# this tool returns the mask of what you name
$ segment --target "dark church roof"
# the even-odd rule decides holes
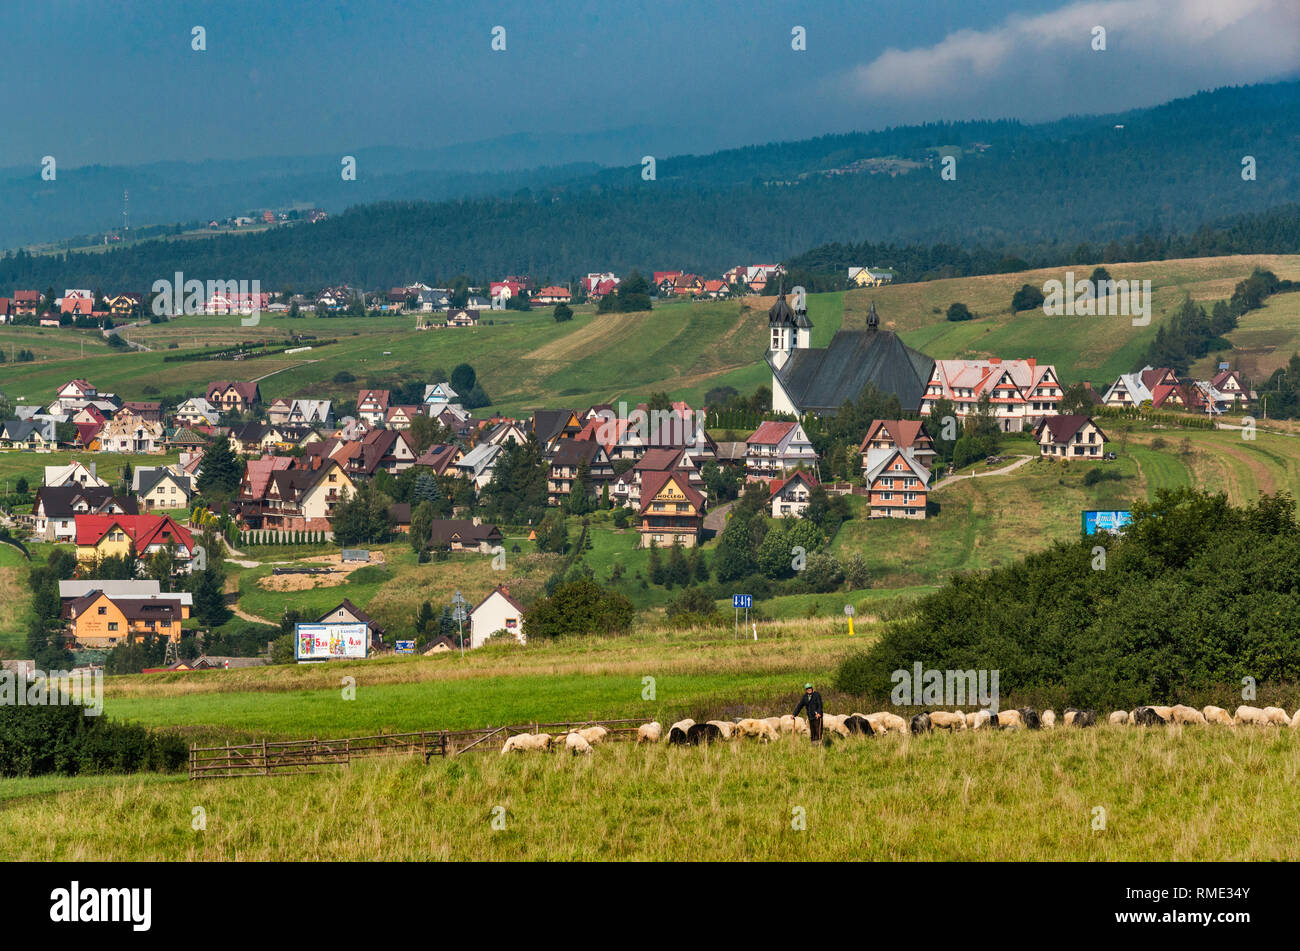
[[[794,324],[794,314],[787,302],[783,292],[770,309],[768,313],[770,327],[787,326]]]
[[[783,366],[772,371],[799,412],[825,413],[837,410],[847,401],[856,399],[869,383],[881,391],[897,395],[903,410],[914,411],[919,408],[934,366],[932,359],[906,346],[892,331],[870,330],[841,330],[836,333],[827,348],[794,349]]]

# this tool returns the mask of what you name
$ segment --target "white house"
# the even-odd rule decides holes
[[[470,647],[480,647],[492,635],[503,630],[514,635],[521,644],[526,642],[523,626],[524,622],[524,610],[509,594],[508,588],[498,585],[488,596],[470,611]]]

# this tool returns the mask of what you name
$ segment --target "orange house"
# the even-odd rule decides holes
[[[684,547],[694,547],[700,541],[705,503],[703,495],[691,485],[686,474],[678,469],[659,472],[645,472],[642,481],[640,510],[640,547],[671,546],[676,540]]]
[[[189,617],[189,608],[180,597],[133,597],[113,599],[100,590],[95,590],[65,604],[63,613],[69,634],[75,643],[85,647],[109,648],[150,634],[178,642],[182,635],[181,622]]]

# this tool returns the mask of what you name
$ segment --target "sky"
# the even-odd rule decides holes
[[[522,132],[559,136],[636,128],[627,164],[646,154],[664,155],[945,119],[1010,117],[1034,121],[1153,105],[1203,89],[1300,77],[1300,0],[908,0],[688,3],[671,0],[530,0],[520,3],[287,0],[1,0],[0,35],[5,38],[6,66],[0,76],[0,108],[9,134],[0,138],[0,167],[39,165],[42,155],[57,155],[60,167],[355,152],[373,146],[432,147]],[[794,27],[806,30],[806,50],[792,49]],[[493,28],[504,27],[505,50],[492,50]],[[1106,49],[1093,50],[1096,26],[1106,28]],[[206,50],[192,49],[194,27],[204,29]]]

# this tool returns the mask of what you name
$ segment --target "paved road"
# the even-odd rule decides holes
[[[735,505],[735,500],[733,500],[706,512],[705,518],[703,523],[705,530],[712,531],[716,534],[722,532],[725,527],[727,513],[731,507]]]
[[[972,478],[1001,475],[1007,474],[1017,469],[1036,458],[1032,456],[1023,456],[1013,463],[998,469],[984,472],[975,472],[951,476],[941,480],[931,487],[931,492],[948,484]]]

